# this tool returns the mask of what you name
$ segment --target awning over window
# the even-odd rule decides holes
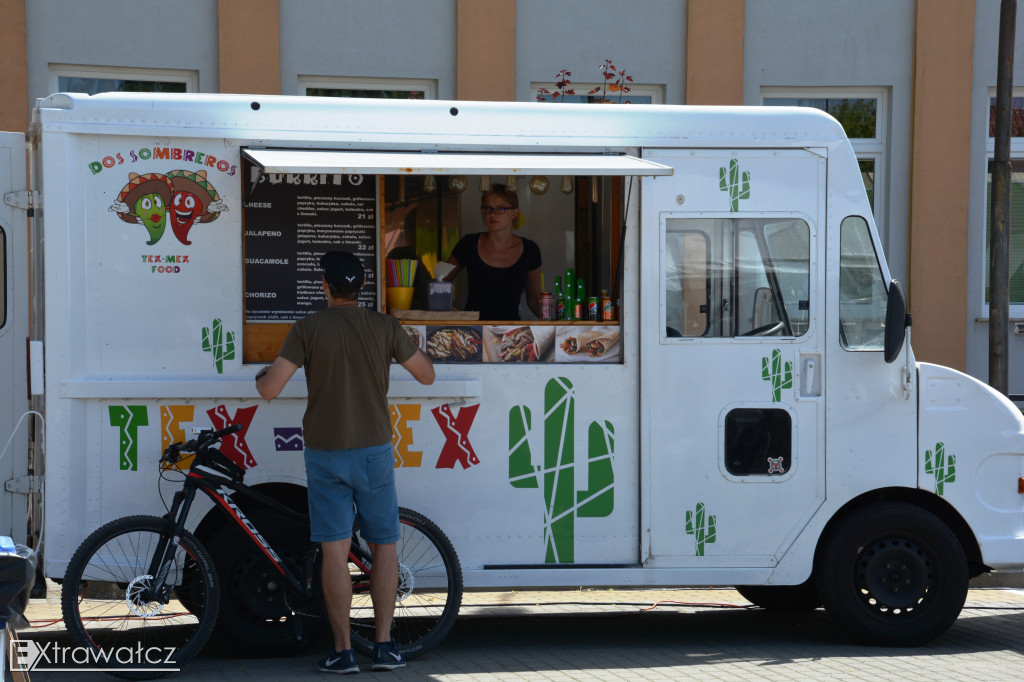
[[[266,173],[339,174],[485,175],[563,175],[600,176],[649,176],[672,175],[672,167],[626,155],[593,154],[589,155],[548,154],[434,153],[319,150],[245,149],[242,154]]]

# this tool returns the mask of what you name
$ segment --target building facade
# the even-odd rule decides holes
[[[1000,0],[451,0],[180,0],[176,3],[130,0],[0,0],[0,85],[0,130],[25,131],[35,99],[60,90],[148,89],[255,94],[381,96],[533,101],[542,87],[553,91],[559,70],[567,70],[578,97],[604,82],[603,64],[632,77],[630,100],[663,104],[765,105],[794,103],[825,108],[842,120],[858,154],[892,274],[908,286],[917,359],[955,367],[986,381],[988,376],[987,225],[990,162],[993,152],[990,112],[995,93]],[[1024,320],[1024,196],[1018,214],[1011,211],[1011,320]],[[1010,393],[1024,393],[1024,336],[1010,334]],[[1024,84],[1024,44],[1017,31],[1016,81]],[[1012,146],[1024,172],[1024,131],[1017,130]],[[1014,193],[1024,190],[1023,172],[1013,175]],[[1024,110],[1023,84],[1015,103]]]

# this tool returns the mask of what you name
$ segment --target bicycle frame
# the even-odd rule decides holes
[[[313,570],[315,561],[308,561],[304,567],[306,575],[298,577],[280,557],[278,553],[232,498],[232,494],[236,492],[248,496],[298,522],[308,522],[308,514],[296,511],[280,502],[214,469],[199,463],[199,454],[185,477],[182,489],[175,492],[170,509],[164,516],[173,530],[184,527],[197,491],[203,492],[237,524],[248,538],[258,547],[297,595],[312,596],[314,579]],[[161,594],[174,548],[165,543],[155,551],[149,573],[154,576],[153,592]],[[366,576],[370,573],[371,566],[370,557],[363,548],[353,541],[350,547],[349,558]],[[311,543],[311,552],[306,555],[314,557],[319,543]],[[176,540],[178,535],[172,531],[171,536]]]

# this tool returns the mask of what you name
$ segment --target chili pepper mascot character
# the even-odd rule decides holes
[[[173,190],[170,208],[170,222],[174,235],[182,244],[189,245],[188,234],[196,222],[203,223],[211,222],[220,216],[220,212],[227,210],[227,206],[220,198],[216,189],[207,179],[205,169],[194,172],[183,170],[174,170],[167,173],[167,177],[171,182]]]
[[[162,174],[152,173],[141,175],[131,172],[128,182],[119,194],[117,201],[109,207],[109,211],[117,213],[118,217],[125,222],[142,224],[151,236],[146,245],[154,245],[160,240],[166,227],[167,209],[171,199],[173,187],[170,180]]]

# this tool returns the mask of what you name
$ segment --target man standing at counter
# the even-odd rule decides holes
[[[372,669],[376,671],[405,667],[405,661],[390,635],[398,583],[397,541],[399,537],[398,507],[387,396],[392,358],[421,383],[431,385],[435,376],[431,360],[417,348],[396,319],[357,305],[357,295],[364,282],[364,271],[358,257],[345,251],[330,251],[321,258],[327,308],[294,323],[275,361],[256,375],[257,390],[267,401],[276,397],[299,367],[305,367],[308,400],[303,422],[311,539],[321,543],[323,554],[322,583],[334,639],[333,650],[319,662],[319,671],[347,674],[360,672],[351,645],[349,618],[353,590],[347,564],[354,520],[358,514],[360,531],[372,551],[371,595],[375,614],[375,644]]]

